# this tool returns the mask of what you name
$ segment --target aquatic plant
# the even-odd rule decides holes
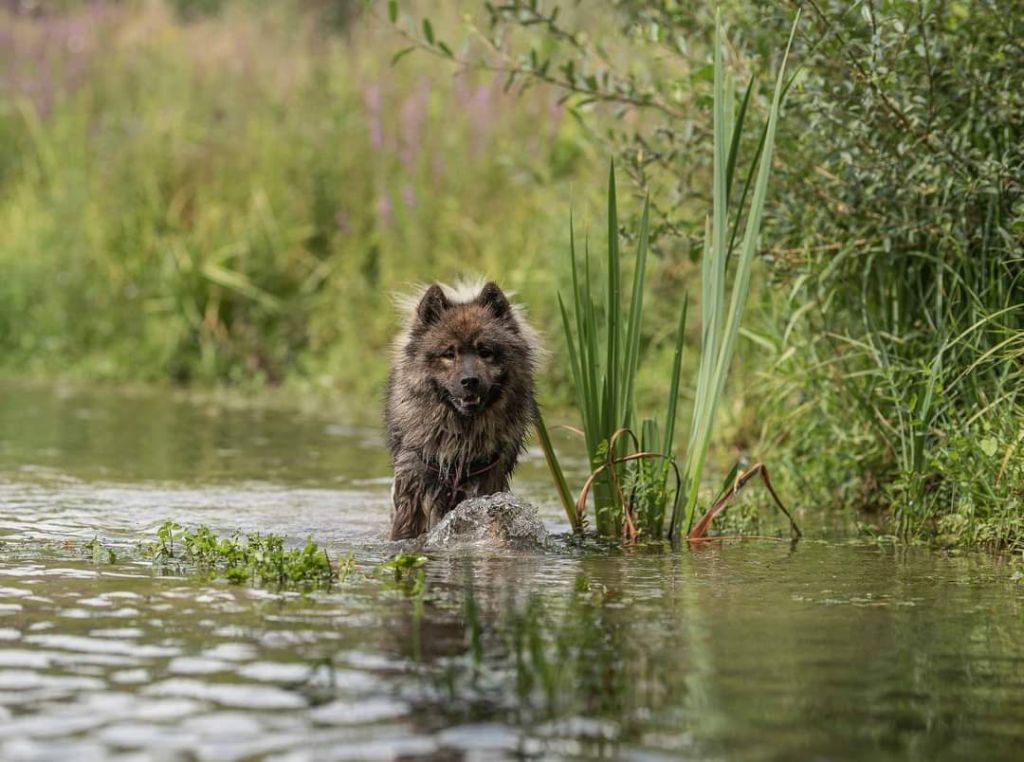
[[[748,85],[734,117],[735,83],[724,69],[721,14],[716,17],[713,104],[713,207],[706,221],[701,276],[702,341],[693,412],[682,469],[677,466],[674,436],[688,298],[682,297],[664,425],[651,418],[638,419],[634,387],[641,354],[644,284],[649,243],[649,203],[645,203],[640,222],[628,305],[624,304],[614,167],[609,171],[607,257],[603,281],[593,286],[589,243],[585,245],[582,273],[577,262],[575,231],[570,218],[571,314],[560,294],[559,303],[588,456],[593,471],[576,501],[574,527],[578,529],[591,487],[598,533],[609,536],[663,536],[676,537],[682,532],[702,534],[721,505],[717,502],[707,520],[693,525],[715,417],[732,360],[747,295],[767,192],[781,100],[785,89],[785,68],[797,21],[793,25],[776,79],[768,119],[738,195],[733,192],[739,153],[753,82]],[[542,446],[561,498],[571,516],[564,494],[565,478],[542,422],[539,428]],[[752,476],[759,473],[771,488],[764,465],[759,464],[742,474],[737,473],[729,498]],[[726,288],[729,263],[735,254],[736,264],[729,296]],[[675,489],[668,484],[670,474],[675,474]]]
[[[118,553],[112,548],[103,543],[98,537],[95,537],[85,543],[81,546],[93,563],[98,564],[102,563],[115,564],[119,559]]]
[[[428,560],[426,556],[414,553],[399,552],[380,564],[380,569],[393,572],[396,581],[404,577],[408,572],[423,567]]]
[[[184,529],[174,521],[166,520],[157,528],[157,540],[145,547],[145,552],[157,565],[182,567],[198,573],[217,575],[234,584],[252,583],[277,588],[295,587],[304,588],[318,587],[325,588],[345,579],[354,566],[351,554],[333,564],[325,551],[309,538],[303,546],[296,548],[285,548],[283,537],[270,533],[248,533],[243,540],[238,532],[229,537],[219,537],[205,524],[192,529]]]

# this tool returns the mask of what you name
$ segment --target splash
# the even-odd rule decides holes
[[[441,523],[430,532],[424,544],[425,548],[480,547],[525,550],[544,549],[550,542],[548,533],[540,519],[536,507],[521,500],[511,493],[504,492],[489,496],[472,498],[463,501],[443,519]]]

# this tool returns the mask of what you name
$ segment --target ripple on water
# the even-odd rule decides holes
[[[132,659],[142,659],[152,657],[172,656],[178,653],[177,647],[138,643],[132,641],[109,639],[100,639],[84,636],[60,634],[42,634],[40,635],[29,635],[24,638],[25,642],[37,644],[47,647],[91,654],[112,654],[123,655]]]
[[[311,527],[318,527],[318,539],[323,543],[350,542],[354,539],[380,539],[389,507],[387,487],[348,490],[291,488],[276,484],[255,482],[196,486],[163,482],[136,484],[112,484],[61,478],[48,478],[37,474],[35,483],[0,480],[0,534],[9,540],[63,542],[73,539],[86,542],[99,534],[113,543],[132,544],[140,539],[140,528],[151,534],[163,520],[190,517],[224,534],[235,530],[273,532],[298,543],[306,538]]]
[[[231,663],[223,660],[201,657],[179,656],[172,659],[166,666],[167,673],[182,675],[203,675],[229,671],[234,667]]]
[[[65,690],[71,692],[75,691],[100,689],[104,687],[104,681],[94,678],[55,675],[51,675],[29,670],[9,670],[0,670],[0,691],[25,691],[42,688]]]
[[[248,679],[264,682],[288,682],[292,683],[301,682],[309,679],[316,668],[306,664],[271,662],[253,662],[244,665],[237,669],[236,674]]]
[[[369,698],[357,701],[338,700],[316,707],[309,712],[310,719],[316,723],[326,725],[361,725],[400,718],[410,713],[411,709],[410,704],[389,699],[375,698]]]
[[[171,678],[146,686],[142,691],[144,695],[164,697],[180,697],[211,701],[225,706],[240,707],[254,709],[287,709],[304,707],[306,703],[305,699],[299,695],[280,689],[251,683],[231,684],[208,683],[193,679],[183,678]]]

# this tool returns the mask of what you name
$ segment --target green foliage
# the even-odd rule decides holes
[[[1014,1],[852,3],[841,0],[811,0],[793,49],[802,66],[787,99],[787,131],[778,138],[779,167],[773,186],[781,205],[766,221],[775,245],[762,253],[774,269],[775,287],[763,292],[757,344],[777,351],[757,392],[760,445],[768,448],[788,491],[801,494],[807,504],[843,503],[886,512],[901,537],[958,537],[966,543],[978,542],[980,527],[996,543],[1020,544],[1024,523],[996,519],[1024,490],[1012,474],[975,469],[978,425],[988,424],[996,452],[1013,452],[1020,436],[1024,307],[1024,92],[1018,84],[1024,61],[1024,15]],[[651,198],[651,247],[677,263],[704,231],[695,203],[713,194],[718,174],[698,148],[708,133],[694,125],[693,114],[714,86],[715,67],[707,62],[713,28],[708,9],[681,3],[620,2],[611,13],[579,12],[570,4],[515,1],[487,5],[486,46],[467,48],[465,64],[502,70],[511,86],[525,89],[541,83],[561,91],[566,105],[605,147],[610,147],[636,186]],[[730,65],[745,80],[746,57],[771,54],[789,24],[789,7],[739,0],[717,3],[730,25]],[[749,429],[736,438],[757,439]]]
[[[113,564],[117,563],[119,559],[117,552],[112,548],[106,546],[98,537],[95,537],[83,545],[83,548],[91,559],[93,563],[98,564],[102,563]]]
[[[231,584],[256,584],[277,588],[328,588],[345,578],[352,569],[353,563],[351,556],[332,564],[325,550],[320,548],[310,539],[300,548],[285,548],[283,538],[273,534],[250,533],[243,541],[237,532],[230,537],[219,537],[203,524],[192,530],[184,530],[175,522],[167,520],[157,529],[157,540],[146,548],[146,554],[161,566],[182,566],[194,572],[221,576]]]
[[[573,290],[571,295],[572,317],[560,294],[559,305],[590,463],[597,476],[593,491],[597,530],[605,536],[639,532],[659,538],[667,500],[665,485],[669,470],[666,461],[652,466],[641,461],[626,463],[630,436],[640,446],[632,432],[636,411],[635,386],[640,357],[641,326],[648,245],[648,215],[646,207],[640,222],[629,305],[622,304],[621,261],[618,244],[619,231],[614,166],[608,180],[608,251],[604,280],[597,288],[597,298],[592,285],[589,244],[585,251],[583,274],[579,273],[573,225],[570,221],[570,260]],[[673,430],[683,335],[681,323],[677,336],[676,363],[668,407],[670,419],[666,421],[665,431]],[[560,495],[565,480],[545,434],[541,437]],[[656,425],[647,418],[641,424],[648,439],[656,436]],[[581,525],[581,518],[574,509],[570,524],[577,530]],[[672,443],[667,441],[664,460],[673,461]],[[634,525],[634,513],[640,520],[640,526]]]
[[[381,569],[393,573],[395,580],[398,581],[404,578],[412,572],[422,568],[427,562],[427,557],[418,554],[401,552],[396,554],[380,565]]]
[[[715,203],[719,153],[705,150],[715,131],[699,119],[714,99],[717,54],[744,84],[755,62],[775,56],[792,18],[790,5],[721,0],[730,47],[716,47],[713,5],[630,1],[598,5],[526,0],[441,6],[411,2],[353,3],[167,0],[153,3],[56,3],[42,13],[0,10],[0,274],[0,371],[185,382],[278,383],[341,392],[357,403],[379,393],[394,325],[388,292],[410,283],[480,270],[520,293],[541,325],[557,331],[560,317],[550,295],[560,274],[547,257],[562,237],[565,187],[595,188],[602,166],[587,157],[612,153],[640,198],[649,197],[649,281],[633,409],[660,404],[673,381],[672,332],[680,312],[679,295],[699,265],[712,295],[722,282],[703,254],[706,209]],[[751,276],[751,296],[763,309],[749,318],[733,349],[747,411],[737,422],[713,379],[729,341],[690,332],[688,347],[720,339],[696,379],[702,401],[688,445],[764,448],[786,490],[810,505],[841,503],[884,512],[886,534],[1021,545],[1024,527],[1005,512],[1024,492],[1024,479],[1013,466],[1021,437],[1024,274],[1024,91],[1020,87],[1024,14],[1007,0],[863,3],[810,0],[793,49],[802,67],[789,92],[772,184],[776,204],[764,222],[770,248],[753,247],[776,277]],[[664,500],[648,460],[623,473],[641,523],[653,524]],[[665,452],[674,436],[634,420],[641,448]],[[549,373],[559,403],[571,382],[569,357],[559,354]],[[740,154],[757,153],[760,132],[735,133]],[[745,108],[764,114],[771,101],[755,87]],[[570,522],[576,515],[566,483],[557,485]],[[690,473],[682,528],[699,481]],[[627,242],[641,227],[629,218],[619,232]],[[775,352],[768,367],[751,362],[767,347]],[[62,29],[75,29],[75,44],[60,44]],[[404,58],[432,54],[444,67]],[[765,382],[755,389],[748,373],[760,369]]]
[[[717,33],[714,60],[714,159],[713,208],[707,225],[702,262],[702,336],[701,359],[684,476],[687,493],[682,513],[672,516],[672,532],[688,531],[693,522],[716,413],[731,364],[749,288],[755,250],[758,245],[771,167],[782,94],[785,88],[785,68],[800,15],[792,27],[776,80],[770,111],[758,152],[759,156],[752,162],[737,205],[733,205],[734,173],[750,91],[749,87],[733,123],[734,85],[723,70],[722,44]],[[729,303],[726,307],[725,287],[728,265],[744,216],[745,223]],[[749,209],[742,208],[752,189]]]
[[[381,573],[391,575],[394,586],[404,591],[409,595],[416,598],[422,598],[426,589],[426,581],[425,566],[428,560],[426,556],[413,553],[400,552],[379,565],[378,569]]]
[[[651,241],[675,252],[697,244],[703,232],[703,214],[693,214],[693,201],[703,202],[709,197],[702,186],[711,159],[703,148],[710,133],[694,122],[712,98],[713,67],[707,59],[713,47],[716,7],[728,7],[732,16],[749,7],[747,2],[724,2],[706,5],[677,3],[623,2],[587,5],[529,0],[509,0],[499,3],[483,2],[468,19],[458,58],[459,68],[491,71],[503,78],[506,89],[523,94],[541,85],[559,94],[559,102],[575,117],[594,141],[615,153],[616,163],[651,201]],[[396,26],[416,48],[440,56],[440,51],[417,31],[412,17],[400,18]],[[784,32],[768,37],[757,53],[764,56],[774,51]]]
[[[579,532],[582,528],[582,518],[578,515],[566,477],[556,454],[545,422],[542,416],[538,414],[536,424],[536,429],[538,441],[555,484],[555,488],[569,524],[573,532]]]

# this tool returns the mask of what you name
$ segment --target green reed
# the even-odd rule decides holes
[[[785,89],[785,67],[796,26],[795,21],[777,77],[768,118],[737,197],[732,192],[753,82],[746,88],[738,107],[735,80],[725,71],[720,14],[716,19],[713,98],[714,148],[712,209],[706,223],[701,276],[702,339],[693,410],[685,455],[681,460],[675,453],[675,430],[688,299],[682,296],[664,423],[652,417],[639,418],[635,394],[641,351],[644,287],[649,247],[649,203],[645,203],[639,226],[628,304],[624,299],[614,168],[609,172],[607,265],[595,285],[589,245],[584,246],[582,269],[578,261],[575,231],[570,218],[571,300],[558,298],[586,447],[592,472],[574,506],[569,496],[564,475],[542,423],[540,440],[572,527],[580,529],[588,492],[592,492],[596,527],[602,536],[649,537],[677,537],[693,525],[716,414],[730,367],[746,301],[767,193],[781,100]],[[729,262],[735,255],[731,287],[727,289]]]

